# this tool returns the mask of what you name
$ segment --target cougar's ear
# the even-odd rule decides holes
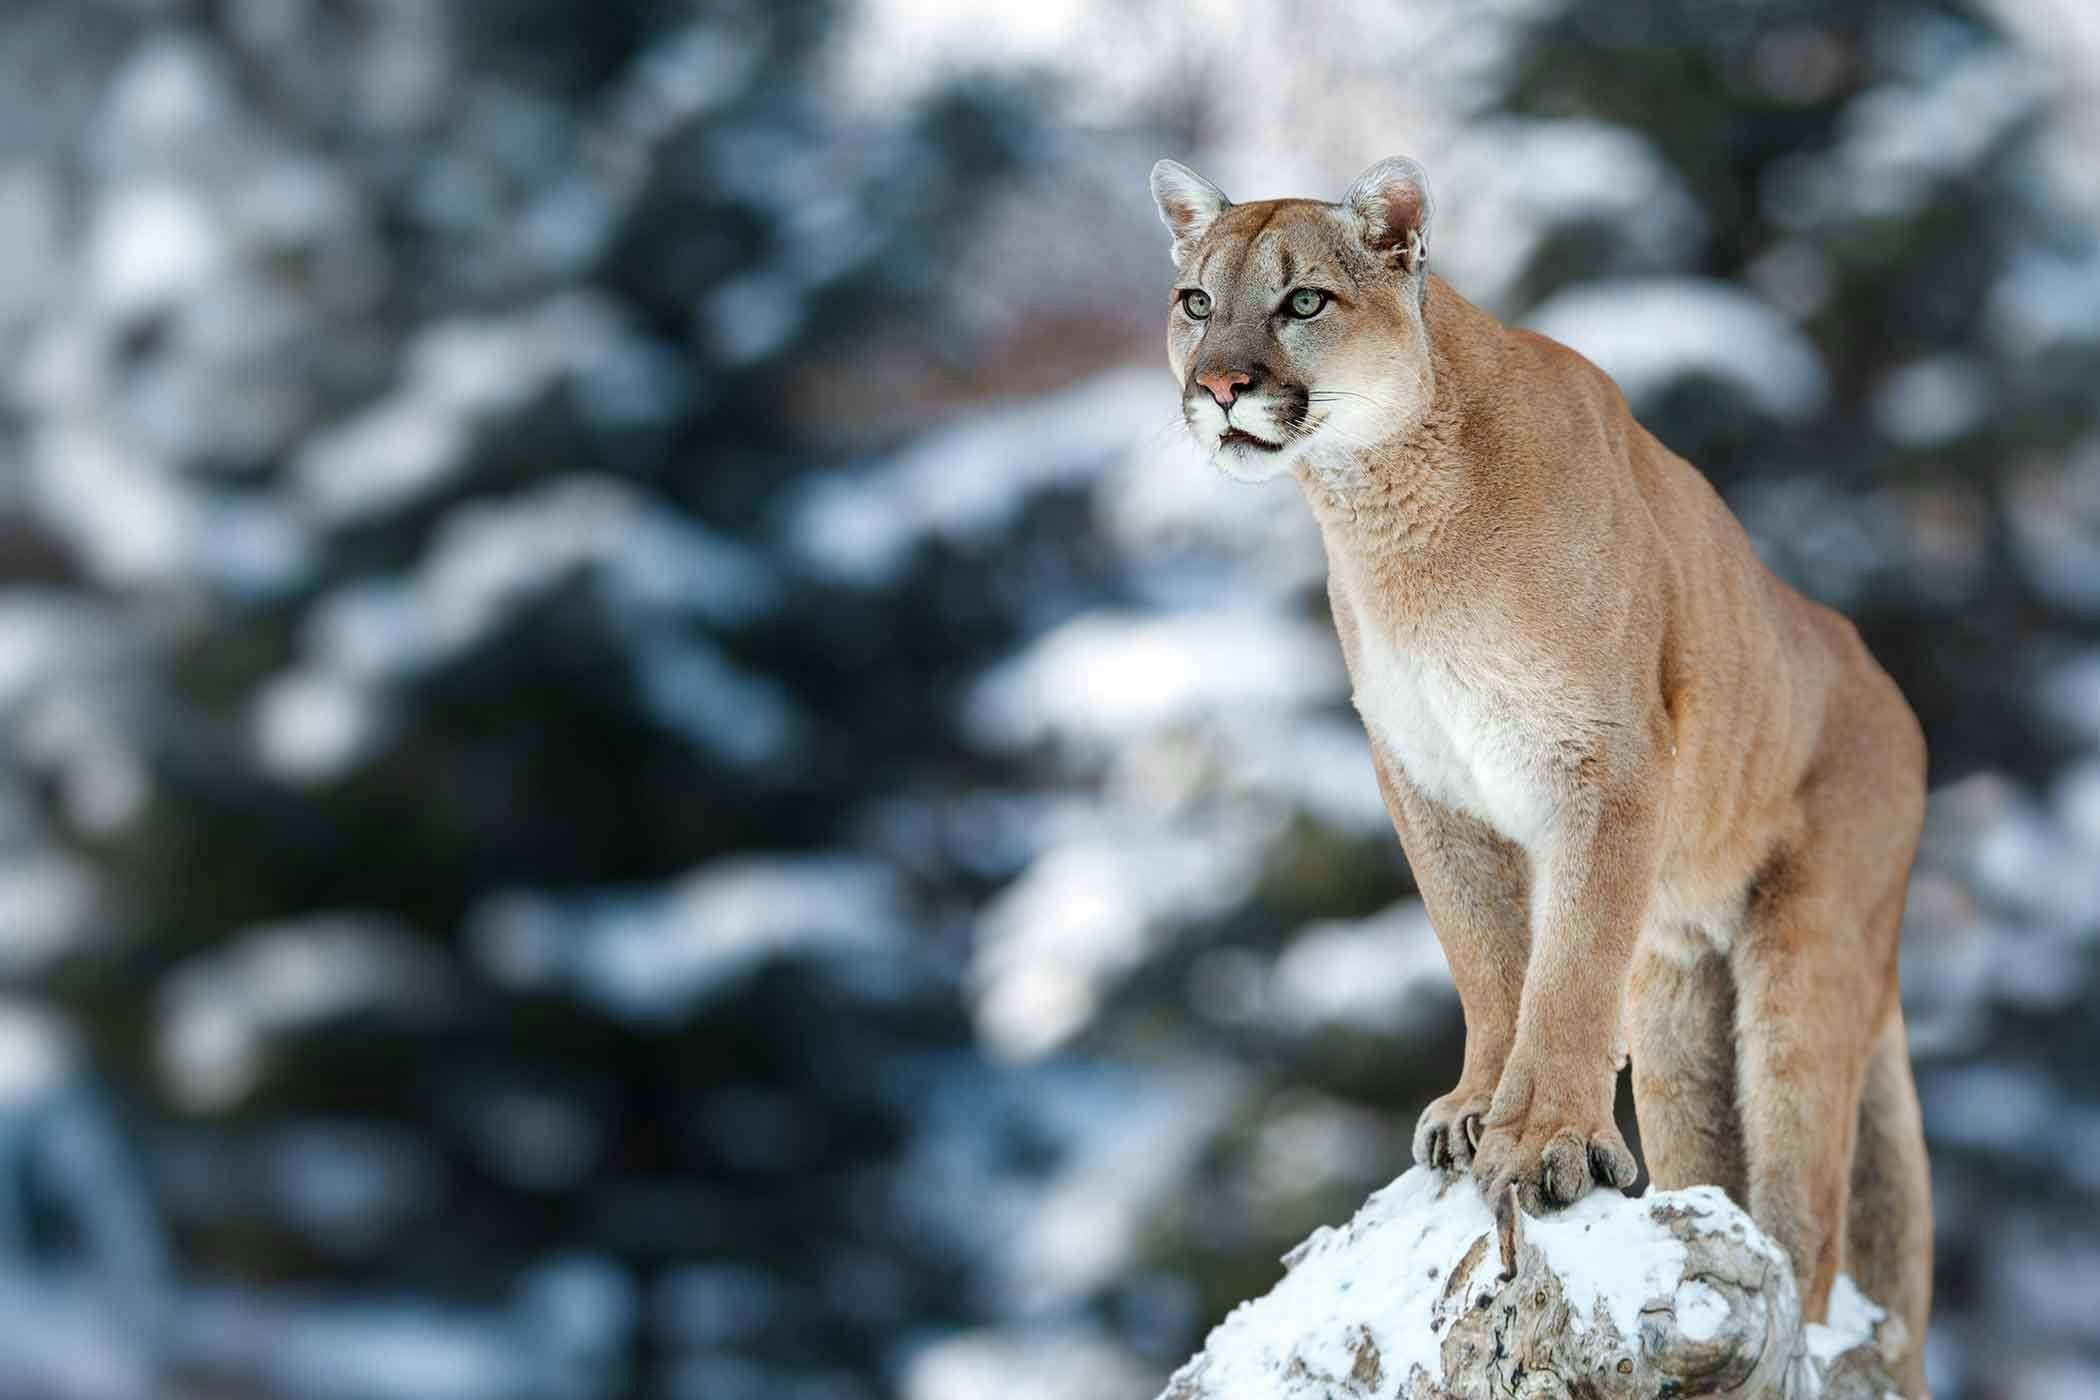
[[[1342,202],[1369,250],[1410,275],[1418,271],[1427,257],[1432,208],[1424,167],[1406,157],[1391,157],[1372,165],[1354,184]]]
[[[1172,237],[1171,255],[1178,266],[1217,217],[1232,205],[1223,192],[1188,168],[1172,160],[1162,159],[1155,164],[1150,174],[1150,186],[1161,216]]]

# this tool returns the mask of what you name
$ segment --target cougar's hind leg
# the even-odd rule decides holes
[[[1709,1184],[1721,1186],[1734,1200],[1747,1206],[1741,1123],[1737,1108],[1734,993],[1728,967],[1719,952],[1694,946],[1683,956],[1646,947],[1636,954],[1628,992],[1628,1030],[1635,1109],[1643,1157],[1656,1190]]]
[[[1924,1394],[1923,1343],[1932,1290],[1932,1220],[1926,1147],[1900,1012],[1889,1023],[1872,1053],[1860,1102],[1857,1144],[1852,1161],[1845,1269],[1862,1291],[1906,1324],[1909,1348],[1895,1378],[1907,1397]]]
[[[1739,1098],[1748,1181],[1747,1204],[1756,1222],[1791,1255],[1806,1319],[1823,1321],[1832,1282],[1840,1268],[1861,1084],[1884,1009],[1876,975],[1863,954],[1860,924],[1811,872],[1786,863],[1767,871],[1731,957],[1736,983]]]
[[[1884,1034],[1900,1015],[1896,990],[1900,929],[1909,875],[1922,830],[1925,801],[1925,754],[1922,735],[1892,682],[1859,651],[1855,672],[1827,698],[1819,745],[1795,794],[1791,821],[1747,890],[1744,919],[1729,951],[1737,998],[1738,1074],[1751,1214],[1792,1256],[1806,1319],[1824,1320],[1832,1281],[1844,1262],[1863,1087]]]

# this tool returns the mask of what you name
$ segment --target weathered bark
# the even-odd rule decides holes
[[[1586,1397],[1724,1396],[1736,1400],[1862,1400],[1894,1391],[1886,1368],[1902,1347],[1901,1323],[1866,1301],[1841,1277],[1828,1326],[1801,1323],[1795,1282],[1784,1254],[1717,1188],[1651,1194],[1637,1200],[1604,1191],[1549,1219],[1529,1218],[1506,1202],[1501,1229],[1473,1185],[1418,1168],[1371,1197],[1347,1228],[1323,1228],[1286,1256],[1287,1275],[1269,1295],[1237,1307],[1170,1382],[1161,1400],[1485,1400],[1491,1397]]]

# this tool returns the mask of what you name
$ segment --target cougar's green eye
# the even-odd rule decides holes
[[[1294,292],[1288,300],[1288,308],[1293,316],[1304,319],[1314,316],[1324,307],[1328,299],[1328,294],[1319,290],[1304,288]]]
[[[1200,290],[1190,290],[1183,295],[1183,308],[1192,319],[1199,320],[1207,319],[1212,311],[1212,299],[1208,294]]]

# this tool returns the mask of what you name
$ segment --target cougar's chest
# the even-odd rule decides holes
[[[1415,789],[1438,804],[1475,816],[1527,850],[1538,849],[1551,816],[1556,789],[1554,704],[1544,683],[1486,650],[1441,645],[1403,646],[1366,621],[1359,622],[1353,671],[1354,702],[1366,726]]]

